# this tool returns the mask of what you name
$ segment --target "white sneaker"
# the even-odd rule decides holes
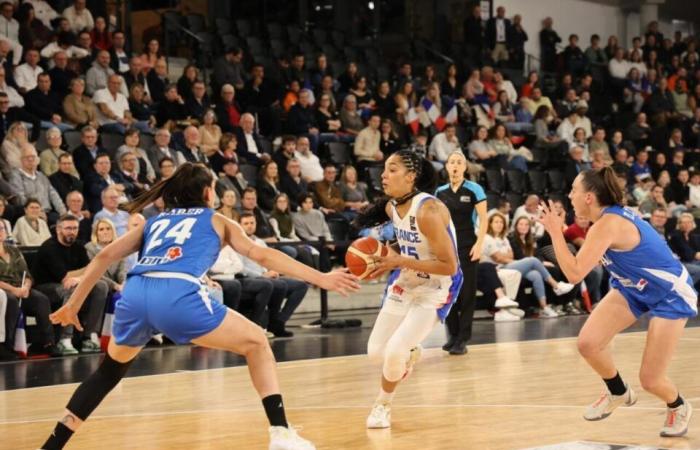
[[[665,424],[660,433],[660,437],[679,437],[687,434],[689,421],[692,416],[692,406],[688,401],[684,399],[684,404],[676,408],[672,409],[668,408]]]
[[[559,317],[559,314],[555,311],[554,311],[550,305],[548,305],[541,309],[540,316],[542,318],[555,318]]]
[[[520,305],[518,303],[506,296],[505,296],[498,298],[495,303],[495,307],[498,308],[512,308],[517,307]]]
[[[391,424],[391,408],[390,404],[383,404],[379,403],[374,405],[367,419],[366,424],[367,428],[371,429],[375,429],[390,428]]]
[[[522,318],[517,315],[510,313],[510,309],[503,309],[498,311],[494,315],[494,322],[507,322],[518,321]]]
[[[523,318],[525,315],[525,311],[519,308],[509,308],[505,310],[505,311],[520,318]]]
[[[309,441],[299,436],[296,430],[289,425],[289,427],[275,426],[269,427],[270,443],[269,450],[315,450],[316,447]]]
[[[561,281],[557,283],[557,287],[553,289],[554,293],[558,296],[560,296],[568,293],[572,290],[574,289],[575,285],[565,282]]]
[[[621,395],[613,395],[606,389],[597,401],[590,405],[588,407],[583,416],[585,420],[592,421],[602,420],[607,417],[619,406],[631,406],[635,404],[637,400],[637,394],[627,385],[627,391]]]
[[[421,358],[423,349],[420,344],[410,350],[410,355],[408,360],[406,363],[406,371],[401,380],[408,378],[412,372],[415,365]]]

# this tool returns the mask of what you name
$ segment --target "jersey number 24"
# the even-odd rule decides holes
[[[197,221],[197,218],[186,218],[176,223],[171,227],[171,219],[162,219],[154,222],[151,226],[149,232],[150,237],[144,250],[144,254],[148,254],[149,251],[162,244],[165,239],[174,239],[175,244],[181,245],[192,236],[191,230]],[[162,234],[164,238],[160,238]]]

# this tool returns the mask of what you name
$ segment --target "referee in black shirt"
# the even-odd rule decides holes
[[[453,152],[448,157],[445,166],[449,179],[449,183],[439,187],[435,194],[449,209],[456,231],[457,249],[464,280],[457,301],[453,306],[447,318],[446,323],[449,335],[448,341],[442,348],[455,356],[467,353],[466,343],[471,338],[473,317],[475,306],[477,268],[481,253],[481,248],[487,228],[487,206],[485,193],[481,186],[464,178],[468,167],[468,161],[462,152]],[[474,232],[477,216],[479,224],[478,234]]]

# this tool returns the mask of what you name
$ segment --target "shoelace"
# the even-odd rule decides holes
[[[667,426],[671,427],[674,425],[676,417],[677,411],[675,410],[669,410],[667,416]]]
[[[382,404],[378,404],[372,409],[371,416],[376,419],[376,418],[380,418],[384,416],[386,410],[386,406]]]

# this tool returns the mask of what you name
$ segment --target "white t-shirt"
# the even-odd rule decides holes
[[[321,181],[323,178],[323,169],[320,163],[319,159],[316,155],[309,151],[306,156],[299,152],[295,152],[295,157],[299,162],[302,176],[310,178],[313,181]]]
[[[97,105],[104,103],[118,118],[124,118],[124,112],[129,110],[128,102],[125,96],[120,93],[116,93],[116,98],[112,96],[108,89],[104,88],[95,92],[92,100]],[[109,118],[103,114],[98,105],[97,112],[98,123],[102,125],[110,123],[115,123],[115,120]]]
[[[507,238],[498,238],[486,233],[482,247],[482,252],[480,262],[485,262],[489,263],[498,264],[497,262],[493,260],[491,256],[496,253],[506,253],[510,251],[511,247],[509,242]]]

